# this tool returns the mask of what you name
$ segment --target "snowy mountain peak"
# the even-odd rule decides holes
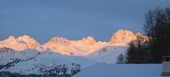
[[[43,51],[44,50],[38,42],[29,36],[28,35],[24,35],[16,38],[13,36],[9,36],[6,40],[0,41],[0,48],[7,47],[7,48],[11,48],[18,51],[21,51],[29,49],[35,49],[41,51]]]
[[[48,42],[64,42],[69,41],[69,40],[63,37],[54,37]]]
[[[31,37],[27,35],[22,35],[24,36],[19,36],[17,39],[28,41],[29,40],[33,40],[33,38],[31,38]]]
[[[17,41],[20,41],[18,42],[26,44],[33,43],[38,43],[38,42],[29,36],[28,35],[24,35],[19,37],[18,36]]]
[[[43,47],[44,48],[47,50],[49,50],[60,53],[60,54],[64,54],[65,55],[66,53],[67,55],[70,47],[69,46],[71,43],[69,40],[63,37],[53,37],[50,41],[44,44]]]
[[[109,43],[111,43],[109,44],[116,46],[114,45],[119,46],[127,46],[127,44],[131,41],[135,39],[135,36],[131,31],[127,30],[118,30],[112,37]]]
[[[66,45],[70,44],[70,41],[67,39],[63,37],[54,37],[45,44],[43,45],[48,46],[46,45],[51,46],[62,45]]]
[[[16,39],[15,36],[12,35],[10,36],[5,40],[15,40]]]
[[[26,46],[23,44],[18,42],[14,36],[9,36],[6,40],[0,41],[0,46],[1,48],[6,47],[7,48],[11,48],[15,50],[21,51],[26,49]]]
[[[109,42],[110,45],[115,46],[126,46],[132,41],[137,40],[135,39],[140,39],[142,42],[143,43],[150,41],[149,40],[148,36],[143,35],[143,34],[138,32],[135,34],[132,32],[128,30],[119,30],[114,34]]]
[[[19,37],[18,36],[17,40],[20,44],[21,43],[25,44],[28,49],[37,49],[35,50],[43,51],[44,50],[41,46],[36,40],[31,37],[27,35],[24,35]]]
[[[85,44],[89,44],[92,45],[98,42],[93,38],[94,37],[89,36],[85,38],[82,38],[80,41]]]
[[[129,30],[120,29],[122,30],[117,30],[119,31],[115,32],[114,36],[122,36],[129,37],[134,36],[134,33]]]

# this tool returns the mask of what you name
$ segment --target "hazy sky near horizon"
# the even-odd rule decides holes
[[[110,39],[113,33],[119,29],[128,29],[133,31],[134,32],[142,32],[143,34],[143,30],[144,16],[149,10],[159,6],[160,7],[170,7],[170,0],[0,0],[0,40],[2,40],[6,38],[10,35],[18,36],[26,34],[31,36],[41,42],[45,42],[49,40],[51,37],[56,36],[60,36],[65,37],[69,39],[75,40],[80,39],[87,36],[91,36],[97,39],[98,40],[106,41]]]

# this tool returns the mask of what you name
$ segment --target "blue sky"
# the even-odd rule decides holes
[[[159,6],[160,7],[170,7],[170,0],[0,0],[0,40],[2,40],[6,38],[10,35],[19,36],[25,34],[29,35],[33,37],[41,42],[45,42],[49,40],[51,37],[56,36],[60,36],[65,37],[72,40],[76,40],[87,36],[91,36],[97,39],[98,40],[106,41],[110,39],[113,33],[119,29],[128,29],[133,31],[134,32],[142,32],[143,34],[143,30],[144,16],[148,11],[149,10]]]

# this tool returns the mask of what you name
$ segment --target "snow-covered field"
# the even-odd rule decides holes
[[[95,64],[97,65],[90,66],[84,69],[79,73],[72,77],[161,77],[161,73],[162,69],[160,68],[162,68],[161,64]]]
[[[126,53],[128,47],[126,46],[107,46],[94,52],[87,56],[86,57],[86,58],[97,62],[100,63],[112,64],[117,62],[117,58],[121,53],[124,54]]]

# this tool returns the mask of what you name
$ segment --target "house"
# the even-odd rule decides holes
[[[162,70],[162,77],[170,77],[170,56],[167,56],[163,57]]]

